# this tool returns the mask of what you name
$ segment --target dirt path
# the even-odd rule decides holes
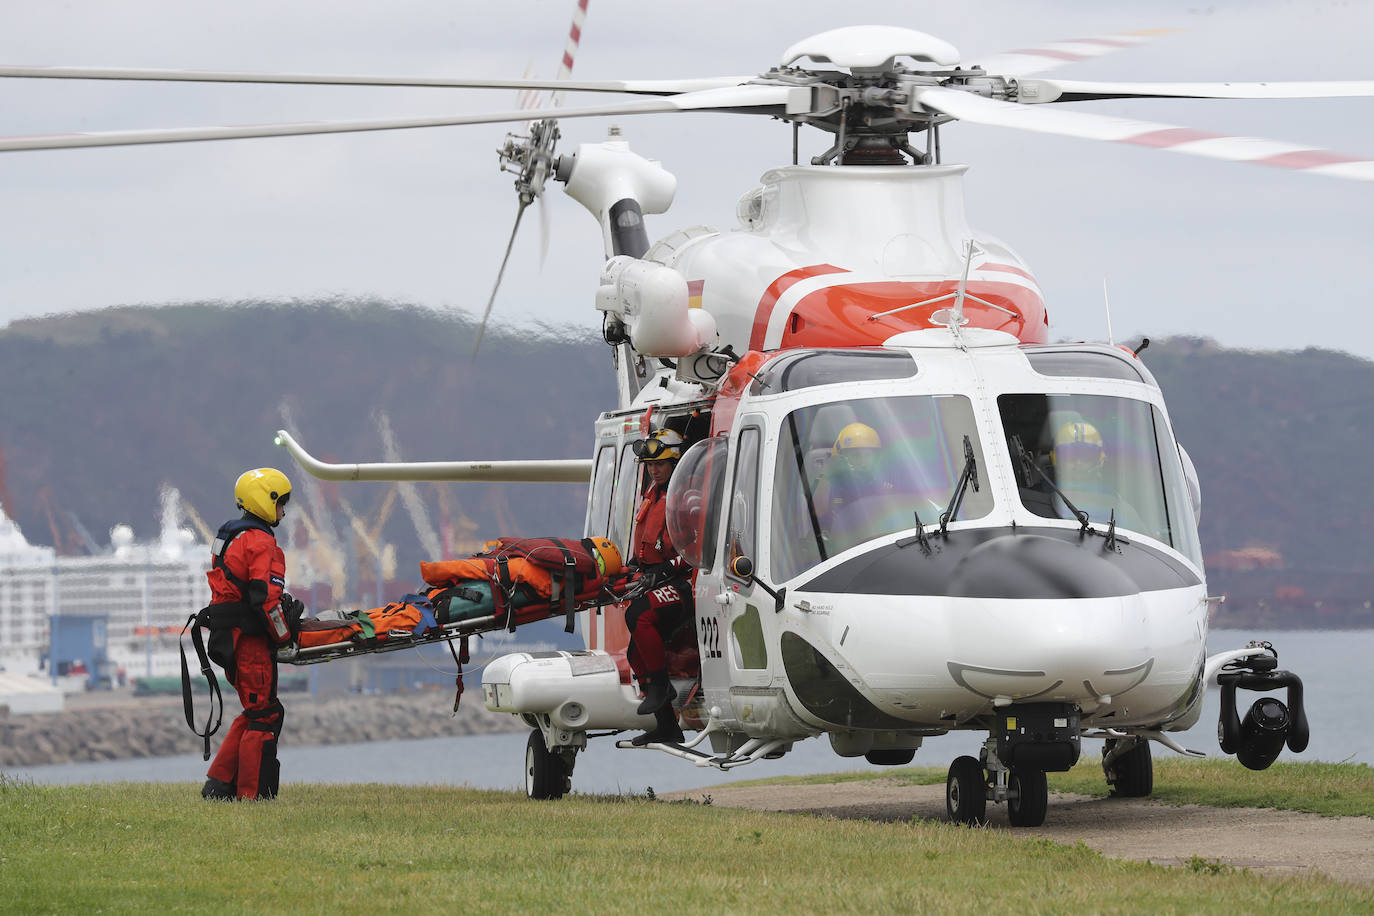
[[[1337,818],[1268,809],[1173,806],[1138,799],[1103,799],[1052,793],[1044,827],[1015,830],[1019,835],[1037,835],[1070,844],[1080,841],[1108,856],[1179,866],[1195,856],[1273,875],[1322,873],[1341,881],[1374,885],[1374,819],[1358,817]],[[711,795],[712,805],[884,821],[905,821],[914,817],[945,821],[944,786],[902,786],[885,779],[868,782],[822,785],[726,786],[665,794],[664,798],[696,798]],[[1009,830],[1005,805],[989,805],[989,829]]]

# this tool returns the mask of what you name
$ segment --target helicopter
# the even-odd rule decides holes
[[[1221,748],[1255,770],[1308,743],[1301,682],[1265,643],[1207,655],[1208,594],[1197,533],[1201,487],[1139,348],[1050,342],[1046,301],[1030,268],[1006,243],[968,227],[963,210],[963,166],[943,160],[941,133],[960,120],[1372,180],[1374,163],[1273,141],[1211,137],[1166,125],[1055,110],[1054,103],[1125,97],[1336,97],[1374,94],[1374,83],[1268,84],[1127,84],[1030,78],[1064,55],[1003,72],[988,63],[967,67],[949,42],[911,29],[868,25],[834,30],[796,42],[762,75],[670,81],[394,80],[386,84],[635,94],[632,102],[380,122],[142,131],[0,140],[0,152],[496,122],[527,122],[500,152],[525,208],[554,180],[599,220],[606,258],[594,299],[616,376],[618,403],[596,420],[590,461],[323,464],[283,431],[278,438],[309,473],[331,479],[589,481],[585,534],[629,545],[642,482],[634,444],[656,430],[673,429],[688,445],[669,486],[668,528],[695,572],[693,626],[684,635],[678,713],[692,740],[643,748],[725,771],[788,753],[797,742],[824,735],[838,755],[881,765],[909,764],[925,738],[957,730],[988,734],[979,755],[956,758],[946,778],[947,813],[956,823],[984,823],[988,802],[1005,803],[1013,826],[1039,826],[1048,812],[1047,774],[1076,765],[1084,738],[1103,740],[1103,774],[1118,796],[1152,792],[1151,741],[1193,756],[1170,735],[1195,725],[1209,683],[1222,687]],[[586,650],[509,654],[485,666],[482,691],[488,708],[521,716],[531,727],[524,765],[531,798],[561,798],[587,740],[649,725],[625,665],[624,605],[605,604],[578,613]],[[636,153],[619,133],[558,155],[559,125],[569,119],[707,110],[761,115],[791,124],[794,161],[770,170],[738,203],[736,231],[684,227],[651,243],[642,217],[668,210],[676,182],[663,166]],[[353,83],[349,77],[0,67],[0,75],[27,77]],[[868,491],[841,440],[857,426],[868,445]],[[1286,702],[1264,695],[1241,717],[1235,692],[1286,690]],[[819,129],[828,143],[802,163],[801,128]],[[1094,39],[1100,47],[1131,45],[1131,35]]]

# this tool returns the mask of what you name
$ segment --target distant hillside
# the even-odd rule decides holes
[[[293,464],[270,440],[289,411],[307,448],[328,460],[364,461],[384,459],[373,411],[386,411],[406,459],[584,457],[590,452],[590,422],[614,397],[609,351],[593,334],[563,329],[489,335],[477,360],[470,359],[472,324],[434,311],[362,302],[324,305],[207,304],[121,309],[18,322],[0,332],[0,500],[32,541],[81,551],[73,516],[102,544],[111,525],[126,521],[144,538],[157,532],[160,486],[177,486],[213,527],[233,513],[230,484],[244,467]],[[1203,488],[1202,534],[1213,591],[1232,595],[1216,619],[1295,626],[1374,625],[1367,598],[1374,589],[1368,559],[1374,551],[1374,496],[1366,469],[1374,442],[1374,363],[1331,351],[1255,352],[1228,350],[1208,340],[1156,340],[1142,356],[1164,389],[1178,434],[1197,465]],[[419,488],[434,526],[472,537],[577,531],[586,495],[580,486],[426,484]],[[381,535],[398,546],[399,578],[407,582],[423,553],[408,514],[395,504]],[[375,518],[390,488],[383,484],[324,485],[326,500],[344,499],[363,518]]]
[[[5,462],[3,503],[32,541],[80,549],[70,513],[102,544],[114,523],[129,522],[141,538],[155,536],[159,522],[159,490],[164,483],[177,487],[212,527],[234,514],[231,483],[243,469],[261,465],[295,466],[285,451],[271,443],[286,411],[295,422],[303,445],[327,461],[385,460],[374,412],[385,411],[407,460],[585,457],[590,451],[591,420],[615,397],[608,348],[597,340],[554,328],[514,337],[490,333],[474,362],[470,323],[432,311],[355,302],[333,306],[209,305],[114,309],[66,317],[19,322],[0,332],[0,444]],[[584,513],[585,489],[574,485],[420,485],[433,527],[438,528],[446,504],[455,530],[478,536],[576,530]],[[394,506],[382,535],[398,545],[403,579],[412,580],[420,556],[412,522],[400,505]],[[322,484],[327,499],[345,498],[363,518],[374,518],[389,487],[384,484]]]

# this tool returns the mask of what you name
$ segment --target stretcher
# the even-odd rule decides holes
[[[512,608],[480,616],[441,623],[423,623],[413,630],[391,629],[385,638],[351,638],[315,646],[297,647],[278,651],[278,661],[299,666],[316,664],[344,658],[383,653],[437,643],[450,643],[475,635],[504,630],[513,630],[518,626],[567,615],[567,609],[560,604],[547,603],[537,607]],[[573,614],[623,600],[609,590],[589,600],[575,601],[572,606]]]
[[[621,558],[615,546],[605,539],[505,538],[490,542],[482,553],[461,559],[421,564],[421,575],[429,589],[369,611],[333,612],[303,621],[293,645],[278,652],[278,660],[293,665],[315,664],[342,658],[389,652],[431,643],[460,641],[462,652],[453,651],[460,665],[467,660],[467,637],[564,616],[567,632],[573,632],[576,613],[626,599],[612,590],[612,584],[620,582]]]

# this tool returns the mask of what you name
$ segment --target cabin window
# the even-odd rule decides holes
[[[1087,514],[1091,524],[1104,530],[1114,514],[1118,528],[1138,532],[1167,544],[1200,564],[1200,547],[1181,462],[1163,417],[1147,402],[1101,394],[1003,394],[998,401],[1009,453],[1016,469],[1018,490],[1024,508],[1041,517],[1073,520],[1074,516],[1066,501]],[[1013,437],[1026,452],[1033,468],[1018,457]]]
[[[756,546],[756,530],[760,444],[762,435],[759,427],[746,427],[740,434],[735,466],[734,486],[730,502],[727,541],[727,573],[731,568],[735,559],[743,555],[757,561]]]
[[[862,381],[909,378],[917,375],[917,367],[911,356],[905,352],[880,350],[864,351],[806,351],[773,359],[756,375],[750,393],[757,396],[833,384],[846,384]]]
[[[951,395],[874,398],[830,402],[794,410],[782,422],[774,472],[770,536],[770,568],[774,581],[785,581],[850,548],[878,537],[913,529],[917,517],[926,525],[935,523],[951,503],[965,463],[964,442],[968,442],[979,471],[981,488],[967,487],[953,521],[979,518],[989,513],[994,503],[969,398]]]
[[[1039,374],[1052,377],[1082,377],[1114,379],[1150,383],[1148,378],[1133,359],[1120,351],[1114,352],[1095,350],[1040,350],[1025,348],[1024,352],[1034,370]]]
[[[607,536],[622,552],[625,557],[630,557],[630,529],[638,502],[640,467],[627,442],[621,449],[618,469],[612,499],[612,508],[609,532]]]
[[[612,500],[615,466],[615,446],[607,445],[598,450],[595,462],[585,530],[586,536],[607,536],[610,511]]]

